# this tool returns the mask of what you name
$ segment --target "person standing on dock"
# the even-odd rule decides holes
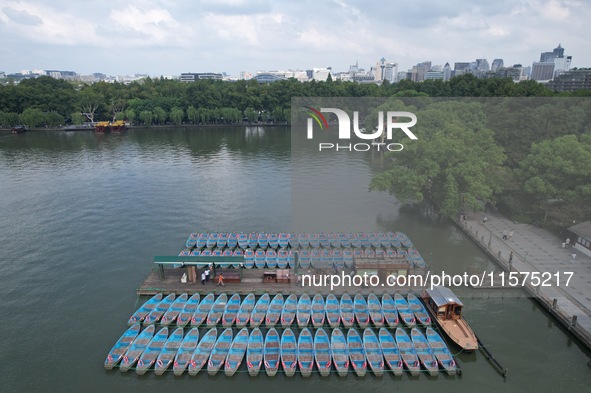
[[[218,278],[218,281],[217,286],[222,285],[220,286],[225,287],[223,280],[223,275],[221,272]]]
[[[201,276],[201,279],[202,285],[205,285],[206,277],[206,275],[204,271]]]
[[[509,260],[508,261],[510,265],[512,264],[513,256],[513,252],[511,251],[509,256]]]
[[[502,234],[502,238],[503,240],[507,240],[508,232],[506,229],[504,230],[503,230]]]
[[[209,268],[206,268],[205,273],[204,271],[205,277],[205,282],[208,283],[209,283],[210,276],[210,272]]]
[[[488,217],[485,215],[482,222],[483,222],[484,225],[488,220]]]
[[[510,230],[508,234],[508,240],[512,240],[511,239],[513,235],[513,230]]]
[[[571,256],[571,263],[574,263],[576,259],[576,256],[577,254],[573,252]]]
[[[570,243],[570,239],[568,236],[565,241],[565,244],[567,248],[569,247]]]

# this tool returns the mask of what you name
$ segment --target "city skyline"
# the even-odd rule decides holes
[[[225,72],[236,77],[243,71],[294,69],[306,70],[315,67],[331,67],[336,71],[346,71],[357,59],[361,67],[368,69],[383,57],[398,64],[398,71],[406,71],[416,64],[431,60],[433,65],[458,62],[502,58],[506,67],[518,63],[527,66],[538,60],[541,52],[550,50],[560,42],[573,57],[572,67],[591,66],[591,58],[585,38],[579,34],[591,14],[591,5],[578,1],[540,0],[487,2],[483,1],[434,3],[426,0],[390,5],[391,12],[383,12],[383,3],[338,0],[323,2],[272,2],[264,0],[245,1],[241,0],[182,2],[133,0],[104,2],[26,1],[0,0],[0,33],[4,38],[0,53],[0,71],[11,73],[26,69],[72,70],[82,74],[100,72],[112,75],[143,73],[153,76],[178,75],[184,72]]]

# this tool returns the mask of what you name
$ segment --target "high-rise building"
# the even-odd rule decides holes
[[[444,77],[444,81],[448,81],[450,80],[452,75],[452,71],[450,66],[448,62],[447,61],[443,68]]]
[[[494,72],[495,72],[504,67],[504,63],[503,59],[497,58],[498,59],[494,59],[491,66],[491,71]]]
[[[411,73],[411,80],[415,81],[416,82],[421,82],[425,80],[425,76],[428,71],[431,70],[432,65],[432,61],[424,61],[426,62],[419,63],[412,68]]]
[[[572,56],[564,56],[564,49],[560,44],[550,52],[542,52],[540,56],[540,62],[537,64],[544,63],[554,63],[553,74],[551,79],[569,70],[571,65],[572,60]],[[533,78],[534,66],[532,66],[532,80]]]
[[[476,62],[475,67],[476,71],[481,72],[481,73],[486,72],[490,70],[490,67],[488,62],[487,59],[477,59]]]
[[[538,81],[548,81],[554,78],[555,63],[551,62],[534,62],[532,66],[531,75],[531,79]]]
[[[553,60],[551,59],[558,58],[563,58],[564,56],[564,48],[559,43],[558,47],[554,48],[552,52],[542,52],[540,56],[540,62],[549,62]]]

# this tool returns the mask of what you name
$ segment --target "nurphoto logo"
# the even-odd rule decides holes
[[[400,111],[396,111],[378,112],[378,124],[376,129],[372,132],[365,132],[364,128],[360,127],[359,116],[359,111],[353,111],[353,122],[348,114],[344,110],[336,108],[321,108],[319,110],[309,106],[304,107],[309,110],[309,116],[307,120],[307,139],[314,139],[314,123],[316,123],[321,130],[330,129],[329,123],[323,113],[331,113],[336,116],[338,124],[338,139],[346,142],[351,140],[353,135],[357,138],[369,142],[351,143],[336,143],[320,142],[318,145],[319,151],[329,150],[340,151],[368,151],[373,148],[378,151],[401,151],[404,147],[400,142],[392,142],[394,130],[400,130],[412,140],[417,140],[416,135],[409,129],[418,123],[416,115],[410,112]],[[410,121],[401,121],[401,119],[410,119]]]

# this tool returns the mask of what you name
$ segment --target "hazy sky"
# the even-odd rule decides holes
[[[85,74],[101,72],[111,75],[146,73],[154,76],[209,71],[238,75],[240,71],[303,69],[332,66],[334,71],[346,71],[357,59],[366,70],[382,58],[399,63],[399,70],[406,70],[414,64],[428,60],[436,64],[473,61],[477,58],[503,58],[507,66],[518,62],[527,65],[538,60],[541,51],[550,51],[561,42],[566,54],[573,56],[573,66],[591,66],[591,47],[588,35],[591,7],[591,0],[406,0],[402,1],[322,0],[279,1],[265,0],[127,0],[99,1],[77,0],[0,0],[0,71],[11,73],[26,69],[47,69],[70,70]]]

